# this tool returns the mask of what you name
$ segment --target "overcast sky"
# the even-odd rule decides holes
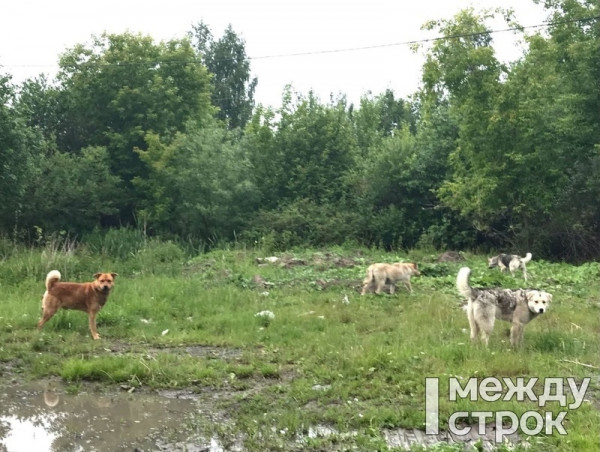
[[[217,40],[228,25],[245,41],[247,54],[251,59],[251,71],[259,80],[255,98],[257,102],[276,107],[281,106],[281,94],[286,84],[291,84],[296,91],[305,94],[312,89],[324,103],[332,94],[344,93],[352,103],[368,92],[379,94],[389,88],[402,98],[414,92],[419,84],[423,56],[412,52],[408,46],[400,43],[434,37],[420,29],[424,22],[433,19],[448,19],[462,9],[472,6],[477,10],[498,6],[514,8],[521,25],[537,25],[547,20],[544,11],[530,0],[278,0],[168,0],[5,0],[1,3],[0,28],[0,73],[12,75],[14,84],[42,73],[54,77],[59,54],[79,43],[89,43],[92,35],[99,35],[103,32],[120,33],[127,31],[151,36],[157,41],[182,38],[196,23],[202,21],[210,27]],[[498,58],[512,61],[521,54],[510,32],[494,34]],[[506,24],[499,23],[493,28],[506,28]]]

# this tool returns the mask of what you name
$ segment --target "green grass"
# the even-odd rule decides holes
[[[468,323],[454,286],[457,271],[463,264],[472,267],[472,285],[522,287],[524,281],[486,268],[486,257],[468,254],[466,263],[435,263],[436,254],[419,251],[391,253],[366,249],[298,250],[278,255],[282,262],[258,266],[256,258],[266,256],[257,250],[223,249],[187,259],[174,244],[153,244],[113,260],[85,249],[50,255],[34,250],[22,250],[0,260],[2,303],[0,322],[0,362],[8,364],[6,372],[29,379],[59,376],[73,386],[89,381],[155,388],[192,388],[199,391],[212,390],[228,393],[222,403],[238,433],[244,434],[248,448],[281,450],[311,425],[328,425],[338,433],[328,438],[310,438],[304,447],[319,451],[350,443],[359,449],[386,450],[382,428],[424,428],[425,377],[440,377],[440,426],[456,411],[541,410],[534,402],[462,400],[454,404],[443,397],[449,378],[520,377],[593,377],[585,404],[568,414],[567,434],[531,438],[532,450],[598,451],[600,430],[599,399],[600,266],[595,262],[576,267],[566,264],[531,261],[529,286],[550,291],[555,296],[550,311],[526,327],[524,348],[511,350],[507,334],[508,324],[498,321],[488,349],[469,342]],[[84,313],[61,310],[39,333],[36,329],[45,272],[56,265],[66,280],[87,280],[98,270],[119,272],[115,290],[97,319],[101,341],[92,341]],[[391,262],[417,260],[424,275],[413,279],[413,295],[399,288],[395,296],[358,295],[366,267],[376,261]],[[254,315],[263,310],[273,311],[275,318],[269,321]],[[185,347],[204,347],[212,353],[189,354]],[[456,450],[451,446],[439,446],[436,450]]]

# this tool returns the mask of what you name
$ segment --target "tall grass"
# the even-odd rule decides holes
[[[142,230],[130,228],[114,228],[107,231],[95,230],[83,237],[83,241],[92,254],[97,255],[110,256],[114,259],[119,260],[126,260],[136,255],[145,248],[147,242],[147,238]]]

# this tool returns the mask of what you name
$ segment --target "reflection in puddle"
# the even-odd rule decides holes
[[[52,444],[57,436],[50,431],[50,426],[53,420],[53,416],[48,416],[48,418],[34,421],[28,419],[22,420],[15,416],[0,416],[0,425],[2,425],[2,430],[8,428],[8,434],[1,444],[4,444],[7,451],[30,450],[37,450],[39,445],[46,444]],[[42,448],[38,450],[46,450]]]
[[[182,441],[187,445],[194,436],[193,446],[199,450],[218,451],[223,450],[216,439],[202,439],[197,431],[198,423],[202,424],[203,410],[200,401],[191,397],[183,398],[164,397],[154,394],[137,394],[119,393],[107,395],[93,393],[67,394],[59,384],[53,387],[43,384],[26,387],[22,385],[0,387],[0,452],[86,451],[151,450],[177,450],[164,445]],[[205,415],[206,424],[210,422],[210,409]]]

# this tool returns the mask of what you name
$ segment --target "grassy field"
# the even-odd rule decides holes
[[[597,451],[600,447],[600,414],[598,370],[600,366],[600,265],[594,262],[578,266],[534,260],[528,265],[530,278],[528,286],[550,291],[554,297],[550,311],[526,327],[524,348],[512,351],[507,334],[509,324],[498,322],[487,349],[469,342],[468,323],[454,284],[460,266],[472,267],[472,286],[523,287],[523,280],[487,268],[486,256],[465,254],[465,262],[437,262],[438,254],[415,251],[391,253],[362,249],[298,250],[276,254],[278,262],[261,264],[256,260],[272,255],[261,250],[223,249],[189,258],[174,244],[156,242],[135,250],[91,250],[87,248],[51,247],[41,250],[0,248],[1,309],[0,314],[0,373],[15,379],[40,379],[59,376],[75,391],[89,381],[138,391],[162,388],[184,388],[197,392],[212,391],[223,393],[219,407],[227,416],[226,422],[210,427],[216,435],[238,435],[249,450],[286,450],[312,426],[326,426],[337,433],[305,439],[302,450],[390,450],[382,431],[397,428],[424,428],[425,377],[440,377],[440,426],[444,429],[452,412],[512,410],[519,415],[529,411],[569,411],[564,422],[568,435],[540,434],[527,439],[528,450]],[[585,403],[570,411],[553,401],[541,409],[536,401],[448,401],[448,378],[493,377],[517,378],[573,377],[578,382],[591,377]],[[39,333],[36,329],[45,274],[56,267],[67,281],[88,281],[97,270],[119,272],[113,294],[98,317],[99,342],[91,340],[85,314],[61,310]],[[366,268],[371,262],[418,261],[423,276],[414,278],[412,295],[401,286],[394,295],[358,295]],[[434,450],[460,450],[455,446],[439,446]],[[275,318],[255,314],[270,310]]]

